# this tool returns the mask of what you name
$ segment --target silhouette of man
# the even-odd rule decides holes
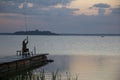
[[[23,40],[22,45],[22,54],[24,55],[28,55],[25,53],[29,52],[29,49],[27,48],[28,40],[27,38]]]

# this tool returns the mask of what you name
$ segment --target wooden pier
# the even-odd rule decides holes
[[[44,53],[46,54],[38,54],[34,55],[22,56],[11,56],[3,58],[0,59],[0,78],[7,74],[9,72],[18,71],[22,69],[24,70],[25,69],[36,67],[44,65],[50,62],[53,62],[53,60],[49,60],[47,57],[48,53]]]

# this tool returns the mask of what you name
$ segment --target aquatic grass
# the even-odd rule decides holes
[[[67,80],[71,80],[71,74],[67,72],[66,73]]]
[[[41,70],[39,77],[38,75],[37,77],[41,79],[39,80],[45,80],[45,74],[44,70],[45,69]]]
[[[56,80],[58,75],[58,69],[56,72],[52,72],[52,79],[50,80]]]
[[[78,80],[78,75],[73,75],[69,72],[64,73],[66,74],[60,73],[59,73],[57,69],[56,72],[49,73],[49,78],[47,77],[48,75],[44,70],[40,70],[39,72],[31,73],[33,72],[28,72],[23,74],[17,75],[17,76],[13,78],[13,77],[7,80]]]

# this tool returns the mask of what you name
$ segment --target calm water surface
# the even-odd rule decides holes
[[[30,42],[29,46],[32,52],[34,46],[36,46],[38,54],[39,53],[50,53],[49,58],[50,58],[54,59],[54,63],[49,64],[44,67],[42,68],[44,68],[46,72],[53,72],[57,70],[61,73],[71,72],[71,75],[79,75],[79,80],[120,80],[120,41],[120,37],[109,37],[91,36],[29,36],[29,40]],[[8,56],[16,54],[16,50],[20,50],[22,45],[22,40],[26,37],[24,36],[0,36],[0,57]]]

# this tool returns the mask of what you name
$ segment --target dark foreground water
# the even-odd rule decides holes
[[[32,74],[35,75],[39,75],[41,70],[44,70],[46,74],[50,80],[49,75],[57,71],[62,77],[63,78],[67,76],[78,76],[78,79],[76,80],[120,80],[120,37],[115,37],[113,36],[109,37],[91,36],[29,36],[30,43],[29,46],[32,52],[34,46],[36,46],[38,54],[39,53],[49,53],[51,54],[47,57],[54,60],[54,62],[52,63],[50,63],[42,67],[28,71]],[[16,53],[16,50],[20,50],[22,41],[25,37],[26,36],[0,36],[0,57],[8,56],[13,55]],[[19,74],[22,75],[26,75],[24,74]],[[63,80],[65,79],[60,79]]]

